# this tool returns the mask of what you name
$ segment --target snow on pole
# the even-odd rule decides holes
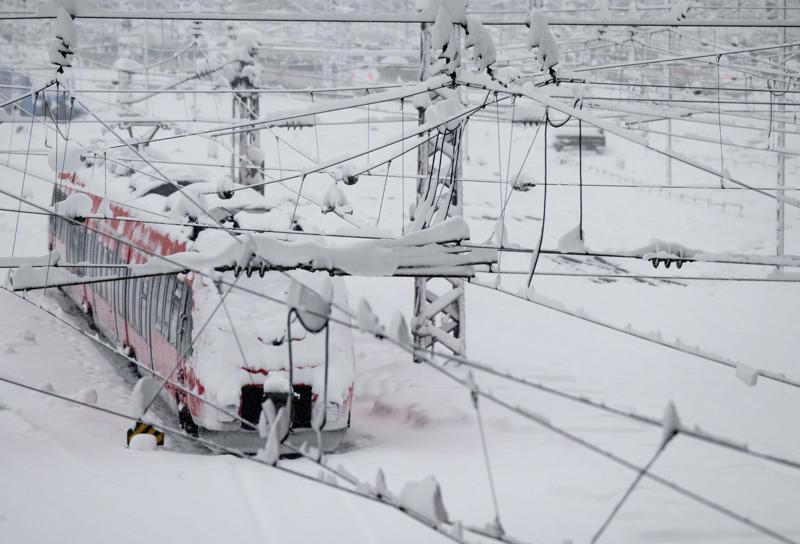
[[[378,468],[376,475],[375,486],[375,490],[376,494],[380,497],[388,497],[389,495],[388,488],[386,482],[385,475],[382,468]]]
[[[253,121],[258,119],[260,114],[260,94],[249,90],[261,87],[261,76],[263,69],[257,60],[257,54],[263,40],[260,32],[250,27],[244,27],[239,30],[231,56],[232,63],[226,66],[224,72],[231,87],[234,91],[232,107],[233,117]],[[232,134],[234,152],[231,157],[232,178],[243,185],[253,185],[263,183],[263,170],[265,166],[265,159],[260,143],[260,130],[251,126],[249,129]],[[258,185],[259,190],[263,191],[263,185]]]
[[[527,44],[531,49],[535,49],[543,71],[548,71],[552,77],[556,76],[555,66],[560,62],[560,50],[556,40],[549,27],[550,21],[549,17],[544,13],[534,8],[525,20],[529,30],[527,36]]]
[[[449,518],[444,504],[440,487],[435,478],[431,476],[421,481],[411,482],[406,483],[400,495],[400,505],[404,508],[419,515],[437,525],[448,522]]]
[[[483,24],[477,17],[471,15],[466,17],[466,32],[465,47],[473,49],[472,53],[473,57],[478,63],[480,70],[485,71],[489,71],[497,58],[496,48],[493,40]]]
[[[349,214],[353,214],[353,209],[350,205],[346,195],[336,182],[335,182],[330,185],[323,198],[322,203],[322,213]]]
[[[586,253],[587,251],[584,241],[581,238],[581,232],[580,225],[577,225],[568,231],[558,239],[558,250],[563,253]]]
[[[418,147],[417,168],[418,181],[416,203],[410,212],[411,222],[406,229],[412,232],[423,231],[449,218],[461,216],[463,212],[462,191],[462,145],[465,121],[462,117],[464,106],[459,88],[454,83],[449,87],[436,90],[414,100],[421,126],[437,119],[441,121],[452,120],[439,128],[434,142],[424,144]],[[496,49],[492,39],[478,18],[466,15],[466,0],[431,0],[422,11],[427,16],[435,16],[434,25],[423,23],[420,47],[421,80],[443,76],[453,78],[464,70],[461,66],[461,30],[465,30],[465,46],[472,49],[472,55],[482,71],[488,73],[496,58]],[[433,349],[434,344],[440,344],[457,355],[464,355],[466,351],[465,330],[466,317],[463,279],[419,277],[415,279],[414,317],[412,321],[413,341],[415,350]]]
[[[737,363],[735,370],[735,376],[745,384],[751,387],[755,386],[757,382],[760,370],[752,367],[743,363]]]
[[[48,44],[48,55],[50,63],[56,66],[56,78],[58,79],[60,75],[64,73],[64,68],[71,67],[70,57],[74,54],[74,49],[77,45],[78,39],[77,29],[74,21],[76,10],[75,2],[68,0],[58,0],[51,5],[55,10],[56,19],[53,28],[54,35],[50,40]]]

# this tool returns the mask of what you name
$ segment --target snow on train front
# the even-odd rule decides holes
[[[208,323],[201,335],[198,330],[185,380],[187,386],[208,403],[187,396],[186,400],[194,423],[204,430],[213,431],[216,439],[249,444],[261,440],[256,431],[264,402],[268,399],[278,408],[286,406],[289,393],[290,363],[293,376],[290,443],[298,447],[304,442],[317,446],[317,439],[312,423],[322,421],[323,449],[334,448],[349,425],[354,383],[354,359],[352,329],[346,325],[350,317],[337,308],[348,307],[348,297],[344,281],[334,277],[333,306],[326,349],[326,332],[308,332],[297,318],[288,328],[286,300],[293,280],[305,285],[314,283],[322,273],[295,271],[290,273],[267,272],[264,277],[224,274],[222,282],[217,283],[207,276],[194,275],[192,321],[195,327]],[[196,245],[214,245],[214,238],[224,233],[207,231],[197,240]],[[325,386],[325,354],[329,357],[327,392]],[[292,357],[289,356],[289,327],[292,335]],[[231,415],[236,414],[251,425],[245,424]]]

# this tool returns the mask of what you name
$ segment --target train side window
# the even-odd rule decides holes
[[[125,306],[126,300],[126,292],[129,286],[128,283],[129,280],[126,280],[118,282],[117,292],[118,310],[120,315],[125,318],[127,314],[127,310]],[[115,259],[115,263],[120,265],[125,264],[121,255],[122,248],[118,243],[114,257]],[[120,268],[121,275],[127,277],[129,271],[125,268]]]
[[[86,242],[85,244],[86,236],[86,232],[82,227],[78,227],[80,233],[77,240],[77,244],[79,257],[79,262],[87,261],[86,248]],[[82,266],[79,273],[84,274],[84,270]]]
[[[63,242],[65,254],[64,257],[68,263],[71,263],[71,240],[70,236],[71,232],[68,223],[65,227],[65,232]]]
[[[184,300],[181,318],[180,347],[180,351],[184,356],[188,356],[191,352],[192,340],[192,319],[191,315],[192,303],[192,291],[190,287],[186,287],[184,290]]]
[[[96,237],[92,233],[87,233],[87,240],[88,256],[87,260],[89,264],[96,264]],[[88,266],[87,269],[87,275],[91,277],[96,276],[96,271],[97,269],[93,266]],[[89,285],[93,289],[97,286],[94,284]]]
[[[133,288],[131,291],[131,311],[134,324],[134,329],[141,334],[140,310],[139,312],[140,307],[139,303],[142,284],[142,281],[138,279],[133,279]]]
[[[124,291],[126,306],[126,319],[130,327],[135,328],[133,316],[133,309],[134,307],[131,300],[132,296],[132,292],[134,287],[134,280],[130,279],[125,282],[125,287]]]
[[[106,301],[110,303],[109,299],[108,294],[111,284],[110,282],[106,282],[101,285],[101,292],[103,297]],[[101,262],[107,265],[108,261],[108,251],[106,246],[103,243],[101,246]],[[108,273],[108,268],[102,268],[103,272],[106,276]]]
[[[127,287],[127,280],[117,281],[115,296],[115,301],[119,315],[124,318],[126,315],[124,294]],[[118,252],[113,255],[115,264],[123,264]],[[119,268],[122,277],[127,275],[127,269]],[[118,247],[116,251],[120,251]]]
[[[116,308],[117,301],[114,297],[118,286],[120,282],[116,280],[109,288],[108,296],[111,304]],[[109,264],[115,264],[115,255],[113,249],[108,248],[106,262]],[[115,266],[108,268],[109,273],[113,273],[118,276],[122,275],[123,271]]]
[[[183,290],[183,281],[176,278],[175,286],[172,293],[172,304],[170,316],[170,323],[169,340],[171,344],[177,347],[177,336],[179,317],[181,313],[181,306]]]
[[[154,290],[151,303],[152,311],[151,331],[156,330],[160,331],[161,327],[161,308],[163,304],[163,295],[164,285],[166,278],[165,276],[157,276],[154,280]]]
[[[169,331],[170,315],[172,299],[171,295],[174,287],[176,276],[170,275],[165,283],[163,297],[163,306],[161,314],[161,324],[162,328],[161,331],[164,338],[169,342]]]
[[[152,279],[150,278],[141,279],[141,297],[139,301],[141,326],[143,335],[146,340],[149,341],[150,334],[149,329],[149,321],[147,313],[149,300],[149,295]]]
[[[151,334],[153,330],[158,328],[158,321],[157,310],[160,288],[161,278],[160,276],[151,277],[151,296],[149,302],[148,310],[150,315],[149,317]]]

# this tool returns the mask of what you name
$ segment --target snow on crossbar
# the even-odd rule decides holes
[[[114,281],[196,271],[215,270],[249,274],[300,269],[312,271],[325,271],[333,275],[425,277],[474,277],[474,265],[491,265],[497,262],[497,250],[485,248],[469,248],[457,244],[469,238],[469,229],[462,218],[451,218],[429,229],[390,240],[369,240],[347,245],[328,246],[317,243],[280,240],[268,235],[248,235],[242,244],[232,237],[217,253],[193,251],[173,254],[163,259],[152,259],[147,263],[120,267],[126,274],[95,277],[85,277],[73,269],[51,266],[57,262],[57,253],[49,262],[43,258],[9,261],[9,266],[17,268],[10,273],[10,286],[13,291],[19,291]]]

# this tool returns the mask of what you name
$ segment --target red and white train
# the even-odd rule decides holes
[[[315,446],[316,438],[310,440],[312,421],[324,409],[323,448],[334,448],[349,425],[354,383],[354,360],[351,329],[332,322],[329,337],[329,370],[325,377],[326,334],[306,332],[300,324],[292,325],[293,384],[289,384],[290,364],[287,342],[287,306],[256,295],[285,301],[292,279],[285,273],[267,272],[262,278],[210,271],[202,274],[193,272],[79,285],[65,288],[68,295],[90,315],[96,328],[113,343],[126,349],[145,370],[152,369],[160,376],[168,376],[198,396],[194,397],[169,383],[164,387],[173,400],[181,425],[189,433],[214,431],[214,438],[245,446],[260,441],[256,429],[265,399],[270,398],[277,407],[285,405],[289,394],[293,393],[290,441],[298,445],[307,440]],[[92,198],[92,215],[79,225],[57,216],[51,216],[49,230],[51,248],[61,253],[61,263],[94,265],[69,267],[71,272],[88,278],[122,274],[128,269],[121,265],[138,264],[179,253],[213,251],[231,234],[225,230],[176,225],[176,219],[163,216],[180,195],[173,185],[139,177],[139,185],[126,178],[117,178],[105,188],[109,197],[99,195],[81,178],[92,179],[89,169],[75,173],[63,173],[53,195],[54,210],[73,192],[84,192]],[[226,221],[256,225],[268,224],[271,212],[263,205],[264,197],[252,191],[239,191],[234,201],[220,200],[213,212]],[[342,307],[348,303],[343,281],[335,282],[334,299]],[[313,273],[291,272],[293,278],[314,280]],[[210,405],[238,415],[252,425],[244,424]],[[181,186],[204,182],[195,178],[179,180]],[[333,315],[346,321],[348,317],[333,309]],[[285,214],[275,218],[285,222]]]

